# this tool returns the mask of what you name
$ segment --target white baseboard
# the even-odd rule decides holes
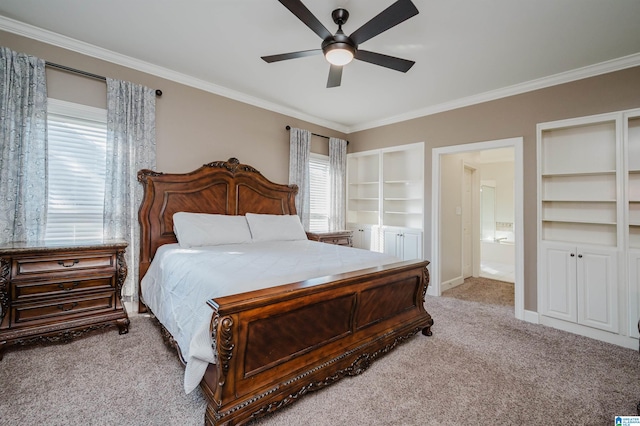
[[[630,349],[638,350],[638,339],[631,337],[600,330],[574,323],[548,317],[543,315],[539,315],[539,324],[551,327],[575,334],[601,341]]]
[[[539,324],[539,316],[538,312],[525,310],[524,312],[524,316],[523,320],[530,323]]]
[[[444,291],[448,290],[464,283],[464,278],[460,277],[459,277],[443,282],[440,287],[441,292]]]

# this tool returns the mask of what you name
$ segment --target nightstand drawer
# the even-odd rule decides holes
[[[97,253],[88,255],[79,253],[76,255],[53,256],[41,257],[26,257],[14,259],[14,278],[19,278],[25,276],[30,276],[38,274],[65,273],[88,269],[105,268],[115,269],[115,256],[110,253]]]
[[[108,290],[114,288],[114,275],[103,275],[105,276],[87,277],[82,277],[77,279],[69,280],[28,281],[14,282],[14,290],[13,299],[19,301],[26,298],[72,294],[88,290]]]
[[[83,316],[89,313],[114,310],[115,304],[115,292],[102,293],[89,295],[82,297],[70,297],[62,299],[56,299],[40,303],[31,303],[19,305],[14,305],[12,309],[13,325],[17,326],[26,325],[37,322],[57,321],[61,317]]]
[[[337,245],[351,246],[351,239],[347,237],[336,237],[334,238],[325,238],[321,241],[323,242],[332,244]]]
[[[307,236],[309,240],[311,240],[330,244],[346,246],[352,247],[352,231],[343,230],[345,231],[318,232],[307,232]]]

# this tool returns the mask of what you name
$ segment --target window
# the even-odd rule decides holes
[[[309,162],[310,168],[309,172],[310,176],[310,232],[325,232],[329,230],[329,216],[330,194],[329,161],[328,156],[311,153]]]
[[[57,242],[70,239],[81,240],[102,240],[106,157],[106,110],[57,100],[49,98],[47,123],[48,139],[48,208],[45,240],[49,242]]]

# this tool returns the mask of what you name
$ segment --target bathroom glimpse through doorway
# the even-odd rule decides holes
[[[507,277],[511,276],[514,288],[514,313],[516,318],[524,320],[523,257],[522,225],[523,221],[523,157],[522,138],[508,139],[437,148],[432,149],[432,259],[431,278],[432,284],[429,289],[429,294],[439,296],[444,289],[451,286],[451,280],[462,280],[469,272],[469,262],[465,261],[463,252],[474,259],[471,275],[477,277],[490,273],[481,271],[480,261],[481,243],[492,243],[498,253],[494,253],[499,260],[513,258],[513,272],[505,271]],[[513,219],[499,221],[498,207],[494,205],[492,227],[483,233],[481,224],[480,189],[481,183],[490,188],[492,182],[486,180],[500,180],[499,173],[495,179],[485,179],[482,183],[478,172],[472,173],[474,168],[478,170],[481,162],[478,156],[482,153],[499,152],[503,147],[512,152],[513,164],[512,170],[513,180],[512,187],[508,188],[508,200],[513,210]],[[463,249],[465,240],[467,219],[463,218],[463,207],[470,198],[465,197],[464,185],[474,186],[474,180],[477,189],[476,236],[471,238],[476,248],[471,250]],[[447,186],[457,179],[459,183],[458,192]],[[497,191],[493,193],[494,199],[501,196]],[[451,174],[459,169],[457,177]],[[455,248],[455,241],[459,241],[458,249]],[[446,235],[447,240],[443,240],[441,235]],[[461,195],[455,199],[455,192]],[[491,236],[492,241],[485,240]],[[491,267],[490,261],[485,265]],[[506,190],[503,184],[502,193]]]

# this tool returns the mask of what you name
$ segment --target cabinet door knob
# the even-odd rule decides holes
[[[579,253],[578,258],[582,258],[583,256],[584,255],[580,254]]]
[[[571,257],[575,257],[575,254],[573,253],[570,254]]]

